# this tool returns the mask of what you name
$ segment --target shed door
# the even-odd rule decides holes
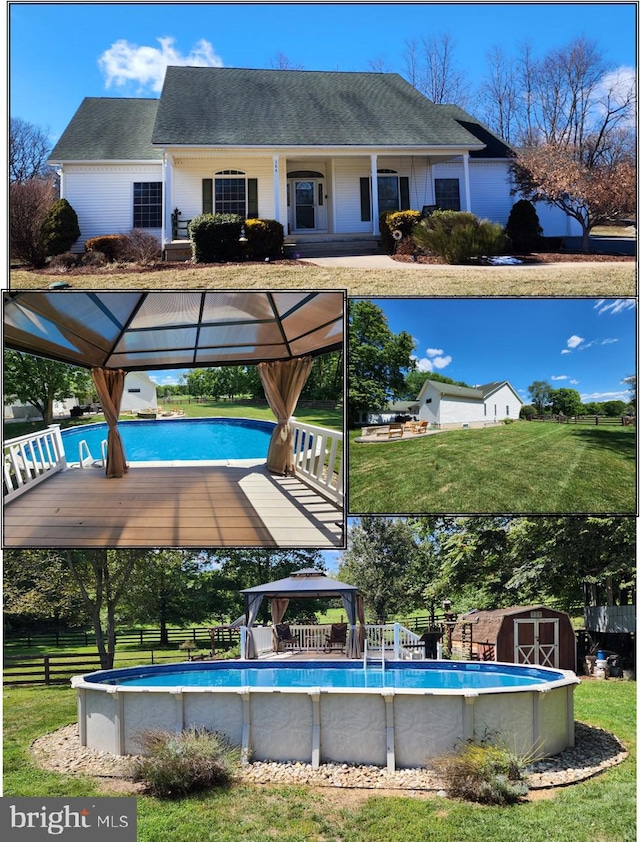
[[[514,662],[523,665],[534,665],[557,668],[559,664],[559,620],[555,618],[528,618],[524,619],[514,619]]]

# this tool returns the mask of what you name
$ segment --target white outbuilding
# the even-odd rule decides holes
[[[451,429],[463,427],[480,427],[490,424],[502,422],[508,419],[518,420],[523,402],[509,381],[499,381],[472,387],[467,387],[430,380],[426,380],[417,398],[419,404],[418,419],[427,421],[430,426],[442,429]]]

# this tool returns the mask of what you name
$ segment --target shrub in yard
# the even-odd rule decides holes
[[[514,250],[520,253],[529,253],[541,247],[541,238],[543,230],[534,206],[529,200],[520,200],[512,206],[505,229]]]
[[[528,785],[523,775],[525,762],[504,746],[492,744],[485,740],[467,740],[457,753],[436,759],[434,765],[437,772],[443,779],[448,794],[452,797],[485,804],[502,805],[517,803],[528,791]]]
[[[156,263],[161,259],[161,250],[160,243],[154,235],[147,231],[140,229],[133,229],[124,236],[123,247],[120,259],[126,260],[145,265]]]
[[[414,249],[412,238],[413,231],[421,219],[421,212],[413,210],[391,212],[387,211],[382,213],[380,217],[380,244],[383,250],[388,253],[412,253]],[[401,238],[396,234],[394,237],[394,232],[400,232]]]
[[[81,259],[81,255],[68,252],[59,254],[52,257],[48,264],[49,268],[58,270],[58,271],[63,272],[80,265]]]
[[[80,265],[87,267],[103,267],[107,262],[106,256],[102,251],[94,251],[86,252],[80,256]]]
[[[138,735],[138,741],[145,756],[137,757],[133,767],[133,779],[144,783],[148,792],[158,797],[181,797],[191,792],[213,787],[228,785],[234,777],[240,762],[241,753],[239,748],[230,744],[222,735],[199,728],[191,728],[178,734],[157,730],[145,731]]]
[[[109,262],[113,262],[121,260],[126,250],[126,235],[122,234],[110,234],[95,237],[86,240],[85,245],[86,252],[101,252]]]
[[[246,247],[246,257],[251,260],[263,260],[267,258],[277,258],[282,256],[284,243],[284,229],[281,223],[276,220],[268,219],[247,219],[244,224],[245,235],[247,240]]]
[[[243,244],[239,242],[243,225],[243,220],[241,216],[234,214],[202,214],[191,221],[189,231],[192,247],[192,258],[194,263],[208,263],[229,261],[241,259]]]
[[[42,225],[50,207],[55,199],[55,189],[51,178],[34,178],[24,182],[12,182],[9,187],[9,242],[11,258],[21,260],[37,268],[44,266],[46,261],[46,253],[41,234]]]
[[[508,242],[503,229],[499,224],[479,219],[470,212],[444,211],[436,211],[416,226],[413,232],[413,239],[417,246],[424,251],[433,253],[443,258],[448,264],[460,264],[479,257],[498,254],[504,251]]]
[[[41,230],[42,241],[47,255],[57,255],[68,251],[81,234],[76,213],[66,199],[57,199],[49,209],[44,219]]]

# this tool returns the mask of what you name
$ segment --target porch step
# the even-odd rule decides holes
[[[290,259],[297,259],[364,255],[377,255],[381,253],[378,239],[354,240],[303,242],[285,242],[284,248],[285,256]]]
[[[188,241],[177,241],[165,244],[165,261],[178,261],[182,262],[186,261],[190,261],[192,256],[191,243]]]

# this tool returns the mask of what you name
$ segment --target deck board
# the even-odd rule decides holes
[[[74,469],[56,474],[4,507],[3,546],[8,547],[46,546],[103,547],[147,546],[200,547],[245,546],[338,548],[344,545],[343,512],[294,477],[275,477],[262,465],[249,467],[212,466],[168,467],[132,467],[123,479],[107,479],[100,468]]]

